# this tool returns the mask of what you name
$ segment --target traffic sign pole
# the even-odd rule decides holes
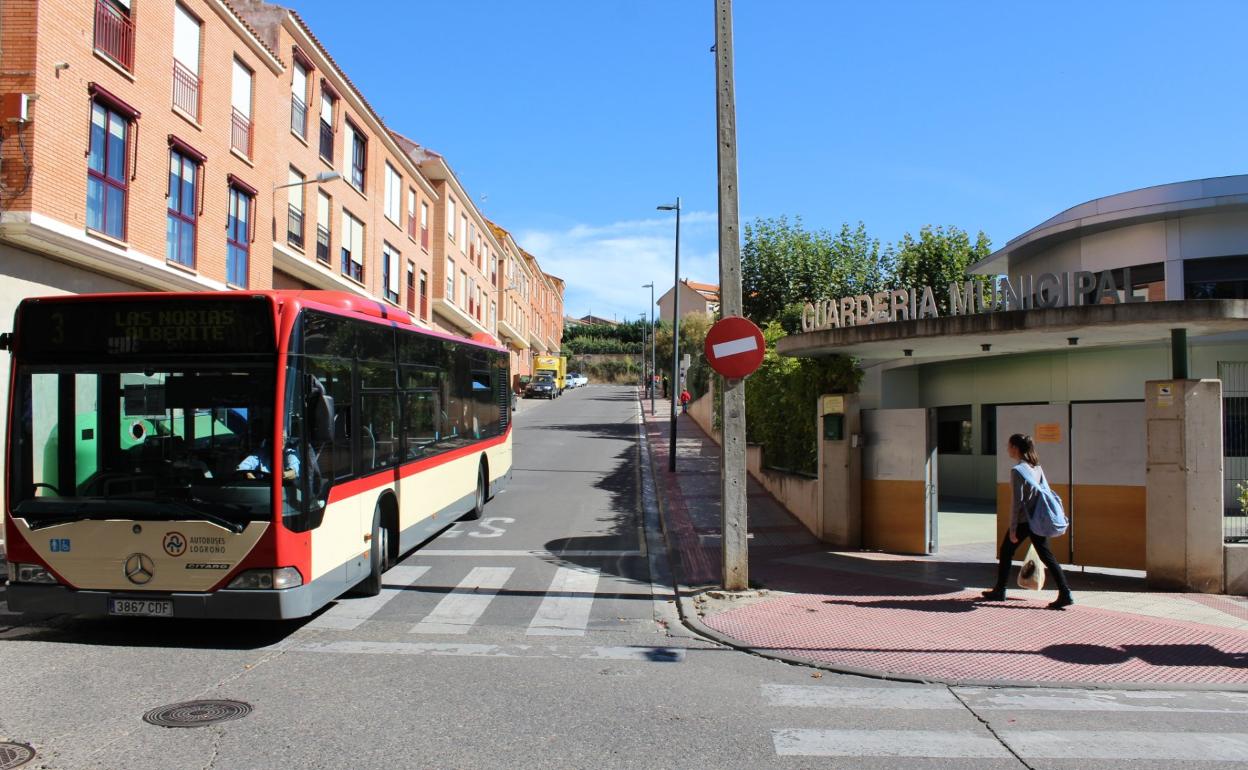
[[[717,141],[718,147],[720,280],[721,318],[743,314],[739,236],[738,188],[731,0],[715,0],[716,25]],[[723,585],[726,590],[743,590],[748,588],[748,551],[745,393],[743,380],[724,378],[721,459],[721,520]]]

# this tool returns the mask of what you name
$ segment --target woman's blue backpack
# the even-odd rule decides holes
[[[1038,491],[1036,502],[1028,517],[1029,528],[1035,534],[1044,537],[1055,537],[1065,533],[1069,525],[1060,497],[1053,491],[1044,478],[1037,478],[1032,467],[1025,462],[1015,465],[1015,470],[1019,471],[1023,479]]]

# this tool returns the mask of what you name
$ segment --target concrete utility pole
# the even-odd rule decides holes
[[[718,204],[719,224],[721,317],[743,315],[739,234],[738,184],[731,0],[715,0],[718,174],[719,178]],[[723,439],[721,449],[721,518],[723,583],[726,590],[744,590],[748,588],[748,536],[745,393],[744,380],[725,380],[723,389]]]

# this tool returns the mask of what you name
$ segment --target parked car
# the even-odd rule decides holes
[[[558,396],[558,391],[557,386],[553,377],[546,375],[540,375],[532,378],[526,386],[524,392],[525,398],[542,398],[553,399]]]
[[[568,373],[566,380],[568,388],[575,388],[584,386],[588,384],[588,379],[585,375],[578,372]]]

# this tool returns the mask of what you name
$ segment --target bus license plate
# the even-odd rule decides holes
[[[172,617],[173,614],[173,605],[171,599],[109,599],[109,615]]]

